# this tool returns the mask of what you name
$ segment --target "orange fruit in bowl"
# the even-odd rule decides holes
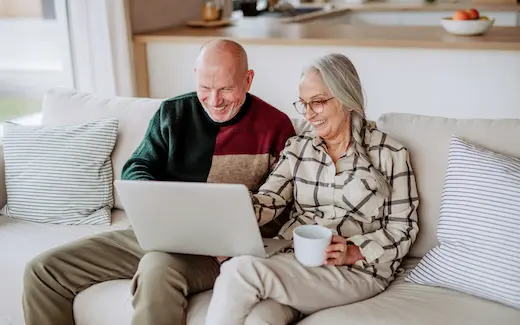
[[[469,20],[470,19],[474,20],[479,19],[480,15],[479,11],[477,9],[471,8],[469,9],[467,9],[466,12],[469,16]]]
[[[463,10],[456,10],[453,15],[452,18],[452,20],[470,20],[470,16],[468,12]]]

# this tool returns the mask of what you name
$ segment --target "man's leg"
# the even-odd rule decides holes
[[[206,320],[206,325],[243,325],[253,309],[261,299],[271,299],[284,305],[290,306],[305,314],[310,314],[323,309],[348,304],[369,298],[381,292],[381,286],[371,276],[344,268],[329,267],[305,268],[296,260],[292,254],[280,254],[267,259],[244,256],[232,259],[224,264],[215,285]]]
[[[132,230],[128,229],[100,234],[59,247],[43,253],[36,257],[27,264],[24,276],[23,309],[27,325],[74,325],[73,300],[78,293],[94,284],[115,279],[131,279],[135,273],[143,253]]]
[[[214,283],[219,273],[220,265],[213,257],[176,254],[170,254],[159,252],[147,252],[139,264],[138,270],[132,282],[132,286],[134,314],[132,322],[133,325],[186,325],[186,313],[188,302],[187,297],[213,288]]]

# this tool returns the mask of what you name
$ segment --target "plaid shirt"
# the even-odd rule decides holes
[[[361,159],[351,146],[347,151],[335,164],[327,153],[324,141],[311,130],[306,131],[288,140],[272,173],[257,194],[252,195],[256,214],[261,226],[277,217],[290,202],[294,201],[289,221],[282,227],[277,238],[292,239],[292,232],[296,226],[307,224],[319,224],[333,230],[335,234],[341,235],[359,247],[365,259],[349,267],[369,274],[381,280],[390,281],[402,259],[408,252],[418,233],[417,215],[418,197],[415,180],[407,149],[397,142],[375,128],[367,127],[364,136],[364,144],[374,166],[386,176],[392,188],[391,195],[386,199],[377,191],[376,182],[369,170],[370,165]]]

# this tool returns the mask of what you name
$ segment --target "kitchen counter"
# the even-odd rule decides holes
[[[302,68],[317,57],[329,53],[343,53],[352,59],[360,73],[367,98],[367,116],[375,118],[386,112],[395,111],[429,115],[488,118],[498,114],[504,116],[518,116],[520,73],[520,27],[508,27],[494,26],[485,36],[459,37],[447,34],[437,22],[445,13],[440,11],[435,17],[431,18],[432,26],[389,25],[377,25],[377,21],[367,25],[335,23],[316,21],[308,23],[284,23],[275,17],[264,16],[243,18],[231,26],[210,29],[179,27],[134,36],[134,75],[136,94],[142,97],[165,98],[193,90],[195,84],[193,65],[203,43],[208,40],[218,38],[229,38],[239,41],[247,49],[250,67],[255,70],[252,92],[289,115],[296,114],[291,104],[298,96],[298,85]],[[419,17],[416,21],[422,22],[424,17]]]
[[[373,2],[375,3],[355,4],[346,4],[336,5],[336,7],[340,9],[360,11],[439,11],[454,10],[464,8],[474,8],[478,10],[505,11],[520,11],[520,5],[514,4],[485,4],[464,2],[456,3],[434,3],[430,4],[426,3],[393,3],[379,2],[381,3]]]
[[[275,18],[259,16],[242,18],[230,26],[218,28],[202,28],[178,27],[134,36],[134,42],[140,44],[155,42],[201,42],[215,38],[231,38],[245,44],[342,46],[405,48],[426,48],[443,49],[520,51],[520,27],[503,27],[495,26],[483,36],[467,37],[454,36],[444,31],[441,26],[382,26],[372,25],[362,26],[358,25],[317,23],[308,24],[300,23],[286,24]]]
[[[387,3],[383,2],[379,3],[354,4],[347,4],[335,5],[330,9],[326,9],[296,16],[297,17],[289,17],[281,19],[282,22],[300,22],[318,19],[340,15],[350,12],[428,12],[451,11],[467,8],[474,8],[485,14],[486,11],[501,12],[520,12],[520,5],[514,4],[489,4],[467,3],[435,3],[431,4],[425,3]]]

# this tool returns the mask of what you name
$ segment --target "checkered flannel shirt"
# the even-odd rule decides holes
[[[418,197],[415,180],[407,149],[384,133],[372,127],[366,126],[364,134],[364,144],[374,166],[379,169],[388,180],[392,188],[391,196],[385,198],[377,191],[376,182],[369,170],[370,165],[361,159],[351,146],[347,151],[335,164],[327,153],[325,144],[322,139],[309,130],[288,140],[273,171],[263,186],[252,196],[256,214],[260,225],[265,224],[277,217],[290,202],[294,201],[289,220],[280,230],[278,238],[292,239],[292,232],[295,227],[306,224],[318,224],[327,227],[359,247],[365,259],[349,267],[367,273],[382,280],[391,280],[402,259],[408,252],[418,233],[417,215]]]

